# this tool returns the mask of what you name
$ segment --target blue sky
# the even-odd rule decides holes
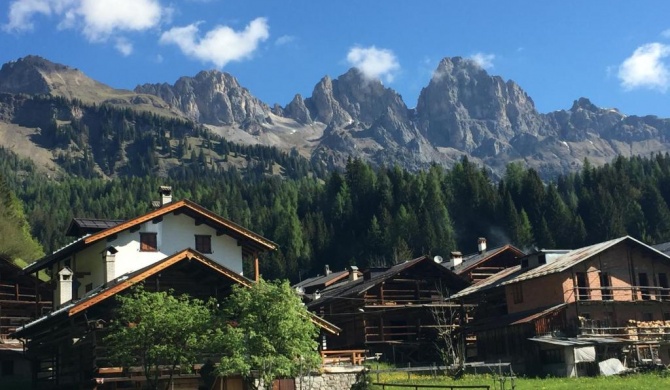
[[[539,1],[448,1],[276,0],[7,0],[0,4],[0,63],[33,54],[80,69],[89,76],[114,87],[132,89],[139,83],[174,82],[181,76],[192,76],[203,69],[219,69],[235,75],[241,84],[266,103],[286,105],[296,92],[309,97],[314,86],[325,74],[335,78],[354,66],[399,92],[409,107],[415,107],[420,89],[426,85],[441,58],[455,56],[475,58],[491,74],[516,81],[532,97],[540,113],[569,108],[577,97],[589,97],[597,106],[618,108],[625,114],[670,116],[670,1],[589,0]]]

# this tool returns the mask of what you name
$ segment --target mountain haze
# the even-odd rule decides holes
[[[473,61],[458,57],[442,59],[427,86],[422,89],[415,108],[409,108],[398,93],[375,79],[369,79],[354,68],[336,78],[326,76],[317,82],[310,96],[297,95],[285,106],[270,106],[255,97],[230,74],[214,70],[203,71],[192,77],[183,76],[173,84],[145,84],[136,87],[134,91],[117,90],[89,78],[78,70],[34,56],[30,56],[4,65],[0,71],[0,92],[8,94],[47,94],[98,104],[108,104],[199,123],[229,141],[243,144],[273,146],[286,151],[294,151],[320,165],[330,168],[343,166],[349,157],[359,157],[374,164],[397,164],[412,170],[425,168],[433,163],[449,166],[464,156],[485,165],[497,176],[509,162],[520,161],[538,170],[545,177],[580,169],[585,157],[594,164],[609,162],[617,155],[629,156],[669,150],[670,120],[649,116],[627,116],[615,109],[600,108],[585,98],[578,98],[569,109],[546,113],[538,112],[531,97],[513,81],[490,75]],[[0,117],[7,129],[17,125],[16,119],[7,114]]]

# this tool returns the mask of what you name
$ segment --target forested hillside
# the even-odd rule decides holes
[[[214,173],[235,169],[245,169],[251,174],[281,175],[292,178],[299,178],[309,174],[319,176],[325,174],[322,166],[313,164],[295,152],[285,152],[273,147],[258,145],[242,145],[229,142],[198,124],[182,119],[169,118],[148,112],[116,107],[109,105],[92,105],[56,96],[42,95],[29,96],[4,94],[0,93],[0,126],[5,121],[24,129],[36,129],[29,137],[29,142],[52,153],[58,167],[67,174],[85,178],[111,178],[123,176],[140,176],[155,175],[163,177],[175,175],[187,175],[189,170],[183,167],[205,168]],[[34,155],[25,155],[32,159]]]
[[[287,277],[295,280],[321,270],[326,263],[334,270],[350,264],[361,266],[389,264],[423,254],[446,255],[454,249],[467,253],[476,251],[476,237],[488,237],[489,247],[510,242],[521,248],[573,248],[628,234],[652,244],[670,240],[670,155],[658,155],[651,158],[619,158],[610,164],[595,169],[586,163],[583,170],[545,185],[536,171],[510,164],[503,179],[494,183],[482,168],[464,159],[449,171],[437,166],[419,173],[410,173],[397,167],[375,169],[360,160],[349,160],[345,171],[329,173],[323,180],[307,175],[297,180],[233,169],[224,171],[199,164],[185,165],[167,179],[147,176],[124,177],[110,180],[67,177],[58,181],[46,180],[32,164],[5,150],[0,150],[0,173],[22,201],[33,234],[49,252],[71,240],[62,236],[71,217],[128,218],[148,210],[150,201],[157,198],[156,189],[163,184],[173,185],[176,198],[188,198],[279,243],[282,249],[262,260],[262,271],[266,278]]]

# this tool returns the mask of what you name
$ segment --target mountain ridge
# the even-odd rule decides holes
[[[471,60],[459,57],[442,59],[428,84],[421,91],[415,108],[409,108],[397,92],[374,79],[368,79],[355,67],[334,79],[327,75],[317,82],[310,96],[304,97],[298,94],[285,106],[266,104],[241,85],[233,75],[215,70],[202,71],[192,77],[183,75],[173,84],[166,83],[138,85],[133,91],[117,90],[89,78],[78,70],[34,56],[28,56],[0,67],[0,93],[50,94],[97,104],[109,104],[192,121],[206,126],[213,132],[234,141],[252,145],[275,146],[285,151],[296,150],[313,161],[331,168],[342,167],[349,157],[358,157],[377,165],[398,164],[410,170],[422,169],[434,163],[448,167],[464,156],[487,167],[495,175],[500,175],[509,162],[518,161],[536,169],[546,177],[579,169],[586,157],[594,164],[604,164],[619,155],[647,154],[669,150],[670,120],[651,116],[627,116],[615,109],[599,108],[587,98],[577,98],[569,109],[545,113],[538,112],[531,97],[515,82],[487,72]]]

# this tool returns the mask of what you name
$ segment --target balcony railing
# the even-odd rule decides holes
[[[666,301],[670,301],[670,288],[654,286],[626,286],[622,287],[606,286],[599,286],[597,287],[575,287],[569,290],[565,291],[566,295],[573,294],[577,301],[596,301],[603,300],[626,301],[643,301],[647,300]]]

